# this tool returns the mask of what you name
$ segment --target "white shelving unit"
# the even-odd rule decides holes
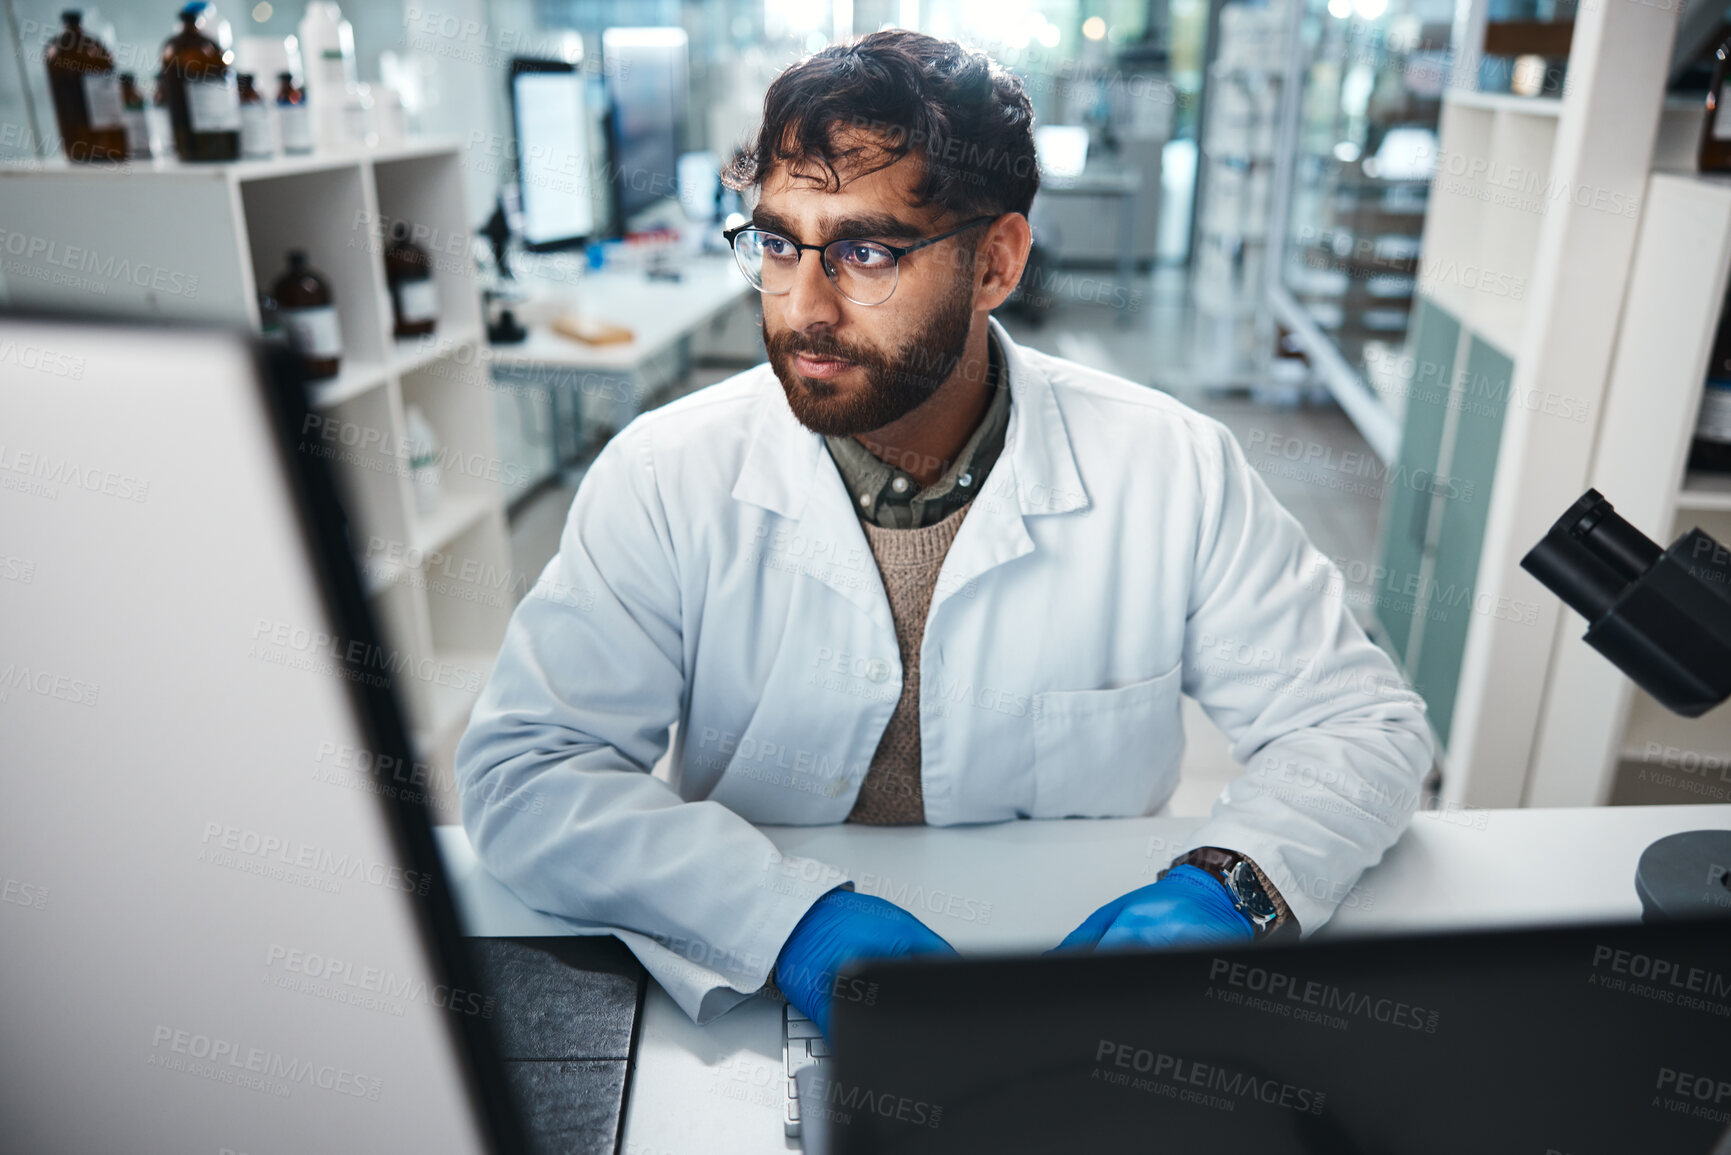
[[[287,267],[286,252],[300,248],[332,287],[345,342],[341,373],[311,387],[311,399],[323,422],[307,441],[329,450],[343,490],[351,543],[391,658],[419,757],[432,768],[435,801],[450,810],[452,752],[493,661],[515,598],[488,374],[476,347],[483,333],[459,143],[421,139],[390,149],[200,166],[165,160],[110,167],[50,163],[0,169],[0,196],[7,230],[31,238],[24,254],[5,253],[4,291],[11,303],[63,310],[224,323],[260,330],[259,294]],[[382,253],[392,226],[407,221],[432,257],[441,313],[432,337],[395,341]],[[437,510],[421,514],[407,464],[406,406],[419,405],[444,445]]]
[[[1273,329],[1265,301],[1268,275],[1269,231],[1281,103],[1288,86],[1280,54],[1293,13],[1286,3],[1253,6],[1231,2],[1220,10],[1219,51],[1208,71],[1208,93],[1198,153],[1195,244],[1190,290],[1196,316],[1187,354],[1194,382],[1212,388],[1267,388]]]
[[[1197,203],[1199,244],[1193,294],[1198,308],[1210,314],[1235,319],[1259,315],[1263,308],[1264,268],[1277,120],[1284,79],[1280,71],[1218,61],[1210,70],[1211,97],[1207,125],[1200,148],[1202,183]]]
[[[1440,354],[1452,366],[1454,395],[1471,397],[1468,376],[1494,364],[1506,385],[1498,432],[1469,424],[1453,406],[1441,418],[1439,476],[1460,460],[1466,437],[1481,437],[1468,458],[1495,475],[1469,519],[1464,501],[1429,501],[1429,537],[1419,585],[1448,562],[1437,546],[1450,518],[1483,523],[1447,549],[1478,548],[1477,567],[1464,570],[1474,600],[1451,644],[1460,647],[1447,678],[1447,725],[1443,794],[1450,803],[1489,807],[1605,801],[1559,785],[1578,772],[1558,769],[1563,731],[1581,757],[1599,700],[1575,697],[1566,682],[1590,666],[1599,674],[1621,676],[1579,641],[1579,620],[1568,623],[1558,600],[1518,567],[1520,559],[1614,458],[1636,469],[1654,460],[1649,448],[1623,439],[1614,364],[1629,356],[1626,311],[1667,310],[1684,293],[1676,283],[1657,285],[1635,274],[1637,234],[1644,249],[1662,211],[1650,195],[1649,180],[1677,10],[1641,5],[1582,5],[1575,22],[1566,94],[1559,101],[1451,90],[1445,98],[1437,166],[1423,242],[1418,295],[1461,327],[1453,351]],[[1655,524],[1638,509],[1625,507],[1630,488],[1618,482],[1600,487],[1637,524]],[[1408,667],[1425,667],[1423,623],[1408,643]],[[1662,444],[1666,459],[1687,442],[1680,422]],[[1694,391],[1676,376],[1661,387],[1648,373],[1645,387]],[[1680,471],[1666,475],[1673,499],[1682,487]]]
[[[1631,271],[1629,295],[1604,401],[1604,416],[1588,482],[1612,501],[1620,514],[1664,546],[1696,525],[1723,542],[1731,542],[1731,476],[1687,473],[1686,463],[1715,333],[1731,276],[1731,178],[1655,172],[1648,180],[1641,235]],[[1731,708],[1722,707],[1694,720],[1673,716],[1579,639],[1586,624],[1570,611],[1558,632],[1546,707],[1535,748],[1530,800],[1538,805],[1593,805],[1609,801],[1620,775],[1641,764],[1710,760],[1731,767]]]
[[[1445,97],[1439,132],[1441,165],[1433,181],[1423,243],[1420,282],[1425,293],[1510,358],[1518,357],[1529,311],[1540,235],[1557,187],[1553,166],[1562,101],[1452,90]],[[1493,284],[1508,291],[1488,291],[1466,284],[1489,271]]]

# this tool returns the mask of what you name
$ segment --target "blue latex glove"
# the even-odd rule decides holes
[[[827,1039],[832,998],[864,999],[868,994],[843,983],[837,990],[837,971],[852,959],[895,957],[921,953],[957,954],[954,948],[910,913],[884,899],[839,888],[828,892],[807,910],[780,951],[774,970],[777,986],[788,1001],[814,1021]]]
[[[1162,880],[1130,892],[1097,909],[1049,953],[1130,947],[1169,947],[1253,941],[1255,934],[1253,924],[1235,907],[1225,886],[1205,871],[1189,864],[1171,869]]]

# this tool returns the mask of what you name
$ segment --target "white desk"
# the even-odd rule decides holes
[[[522,344],[492,346],[491,364],[502,369],[551,367],[627,374],[638,370],[752,290],[730,253],[722,252],[691,257],[676,264],[683,275],[681,281],[651,280],[639,269],[587,271],[568,279],[547,279],[528,272],[519,278],[519,287],[529,298],[512,307],[530,335]],[[549,324],[563,312],[572,312],[632,329],[634,340],[614,345],[590,345],[553,333]]]
[[[1143,194],[1141,172],[1133,168],[1099,167],[1085,170],[1075,177],[1043,177],[1036,198],[1054,199],[1072,197],[1099,198],[1116,198],[1119,205],[1115,251],[1118,287],[1127,294],[1133,281],[1138,243],[1137,226],[1140,199]],[[1120,308],[1117,320],[1119,327],[1127,327],[1132,319],[1129,310]],[[1066,255],[1062,247],[1063,239],[1060,234],[1056,258],[1061,265]]]
[[[485,355],[496,394],[544,393],[551,399],[552,469],[557,470],[584,452],[584,425],[621,428],[640,412],[646,397],[681,377],[688,367],[688,338],[753,291],[729,252],[692,256],[680,263],[681,281],[652,280],[638,269],[588,271],[570,260],[542,265],[544,275],[525,270],[516,283],[527,299],[508,305],[530,334],[522,344],[487,346]],[[551,323],[565,312],[631,329],[633,340],[609,345],[590,345],[554,333]],[[548,473],[544,463],[522,462],[538,469],[537,481]]]
[[[764,827],[764,832],[784,851],[826,860],[853,872],[862,890],[900,901],[964,953],[1010,949],[1045,950],[1098,905],[1150,880],[1201,819],[1152,817],[1120,820],[1028,821],[962,828]],[[1366,873],[1323,934],[1640,918],[1632,877],[1641,851],[1658,837],[1683,830],[1731,827],[1731,805],[1449,812],[1422,814],[1379,866]],[[751,999],[700,1029],[651,981],[640,1027],[639,1053],[627,1106],[624,1155],[756,1155],[789,1151],[782,1124],[784,1093],[778,1002]],[[530,935],[566,933],[559,924],[525,907],[479,867],[460,827],[440,827],[437,832],[467,934]]]

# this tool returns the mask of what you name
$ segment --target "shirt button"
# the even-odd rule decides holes
[[[885,659],[871,659],[866,666],[866,672],[868,679],[878,684],[884,682],[890,674],[890,665]]]
[[[904,477],[896,477],[892,482],[892,488],[898,493],[905,492],[908,487],[908,480]]]
[[[871,498],[869,493],[862,493],[859,497],[859,502],[862,507],[869,507],[871,502]]]
[[[958,486],[965,487],[971,485],[971,473],[964,472],[958,479]]]

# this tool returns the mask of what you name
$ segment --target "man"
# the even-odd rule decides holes
[[[1183,742],[1179,692],[1196,697],[1247,766],[1167,873],[1089,915],[1062,944],[1065,950],[1249,939],[1314,930],[1405,827],[1434,753],[1422,705],[1345,609],[1337,573],[1269,494],[1225,428],[1153,390],[1016,346],[989,315],[1016,287],[1031,245],[1027,216],[1037,184],[1030,105],[1019,81],[982,56],[914,32],[887,31],[823,51],[784,72],[768,92],[760,138],[728,178],[757,196],[749,226],[729,231],[741,268],[760,290],[769,363],[635,420],[600,453],[575,498],[557,555],[519,609],[457,755],[465,823],[482,862],[526,901],[588,930],[613,929],[699,1023],[771,983],[823,1027],[838,968],[852,958],[952,949],[908,911],[854,891],[845,871],[778,852],[752,823],[955,823],[1153,813],[1175,789]],[[650,775],[678,722],[670,781]]]

